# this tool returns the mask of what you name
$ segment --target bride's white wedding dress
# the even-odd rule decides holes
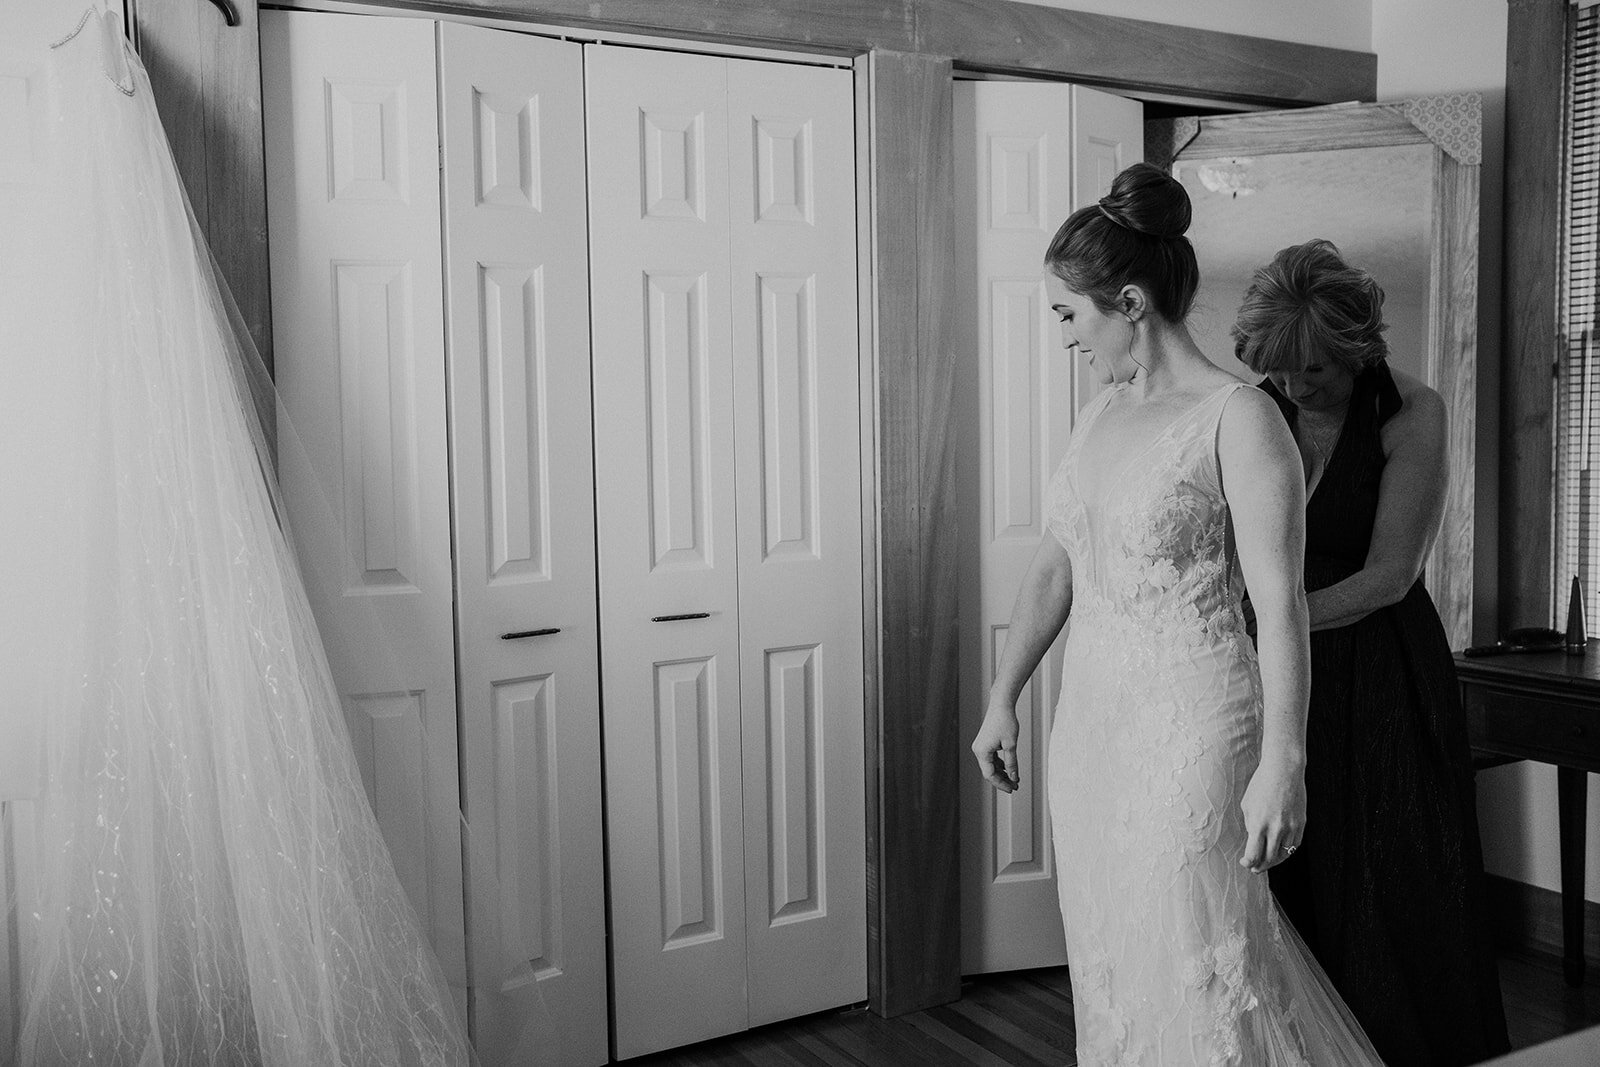
[[[1112,387],[1087,406],[1050,488],[1049,526],[1071,558],[1073,597],[1061,692],[1050,741],[1049,789],[1080,1060],[1086,1067],[1207,1065],[1353,1067],[1380,1062],[1358,1025],[1278,910],[1264,878],[1238,865],[1247,838],[1239,805],[1259,757],[1263,699],[1255,651],[1246,632],[1217,451],[1220,416],[1242,384],[1225,386],[1182,415],[1129,460],[1123,475],[1085,498],[1078,457],[1099,416],[1127,387]]]
[[[28,350],[6,351],[8,374],[25,369],[35,461],[52,465],[45,500],[7,500],[12,516],[37,521],[5,563],[52,579],[33,605],[9,606],[7,640],[29,643],[25,680],[7,678],[7,703],[44,720],[38,792],[11,805],[8,912],[20,967],[21,1021],[0,1061],[33,1065],[348,1065],[442,1067],[469,1062],[454,1000],[399,883],[370,809],[292,551],[281,529],[244,350],[190,215],[144,72],[112,16],[91,12],[54,48],[48,69],[50,120],[37,141],[55,159],[51,240],[36,247],[46,299]]]

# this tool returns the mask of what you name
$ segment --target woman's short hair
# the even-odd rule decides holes
[[[1074,212],[1059,228],[1046,251],[1045,264],[1072,291],[1084,295],[1105,313],[1118,308],[1118,295],[1124,286],[1135,283],[1146,291],[1155,312],[1172,322],[1182,321],[1189,314],[1200,279],[1193,247],[1184,235],[1191,222],[1190,198],[1180,182],[1153,165],[1139,162],[1118,173],[1107,196]]]
[[[1237,358],[1258,374],[1293,373],[1320,359],[1332,359],[1353,374],[1388,357],[1383,314],[1384,291],[1368,273],[1345,262],[1334,243],[1319,238],[1280,250],[1268,265],[1256,269],[1232,330]]]

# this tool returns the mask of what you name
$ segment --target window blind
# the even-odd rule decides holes
[[[1563,192],[1561,321],[1556,384],[1556,532],[1553,618],[1563,619],[1570,578],[1577,575],[1589,603],[1596,603],[1596,584],[1600,579],[1600,7],[1584,6],[1574,13],[1567,67]]]

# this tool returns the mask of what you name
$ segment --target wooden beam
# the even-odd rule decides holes
[[[1512,118],[1505,130],[1503,320],[1500,420],[1500,633],[1515,625],[1551,625],[1555,614],[1551,583],[1553,524],[1554,369],[1558,351],[1557,315],[1561,243],[1562,134],[1568,6],[1563,0],[1509,0],[1505,113]]]
[[[270,371],[271,343],[257,0],[236,0],[241,25],[228,28],[216,7],[196,0],[136,0],[131,6],[136,44],[151,79],[155,100],[191,204],[250,335]]]
[[[1186,159],[1206,159],[1234,155],[1282,154],[1432,143],[1432,138],[1409,120],[1400,104],[1363,108],[1322,107],[1296,110],[1287,114],[1274,112],[1211,116],[1199,118],[1197,132],[1177,150]]]
[[[852,54],[883,50],[947,56],[964,68],[1046,74],[1097,86],[1152,90],[1235,102],[1283,106],[1375,99],[1377,63],[1373,53],[1315,46],[1004,0],[786,0],[782,3],[754,3],[744,0],[416,0],[353,0],[362,3],[437,12],[503,16],[551,25],[686,38],[695,40]]]
[[[1116,88],[1137,88],[1278,106],[1375,100],[1377,63],[1375,54],[1301,44],[1003,0],[923,0],[915,5],[918,15],[917,51],[954,56],[961,66],[1002,71],[1049,72],[1080,83]]]
[[[878,512],[880,535],[880,692],[876,742],[878,779],[876,854],[869,857],[869,989],[873,1010],[892,1016],[960,998],[958,774],[959,762],[957,583],[953,400],[956,355],[951,321],[954,251],[951,61],[943,58],[879,50],[857,64],[869,79],[873,298],[878,386]]]

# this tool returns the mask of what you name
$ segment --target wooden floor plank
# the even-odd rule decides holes
[[[971,977],[963,983],[961,1001],[887,1020],[860,1009],[816,1015],[679,1050],[628,1061],[629,1067],[1030,1067],[1068,1067],[1076,1063],[1070,975],[1065,967]],[[1527,1047],[1600,1023],[1600,973],[1575,990],[1564,983],[1560,958],[1526,949],[1506,949],[1499,961],[1508,1024],[1514,1049]]]
[[[1026,1045],[1020,1045],[1012,1040],[1010,1035],[1004,1034],[977,1021],[966,1008],[964,1002],[930,1009],[930,1014],[979,1047],[995,1053],[1005,1062],[1016,1067],[1044,1067],[1058,1063],[1059,1057],[1045,1046],[1041,1055]]]
[[[994,1053],[974,1043],[964,1035],[952,1029],[933,1014],[939,1009],[929,1009],[907,1016],[911,1024],[951,1050],[963,1056],[960,1062],[981,1067],[1017,1067]]]
[[[852,1043],[849,1047],[868,1064],[895,1063],[924,1063],[932,1067],[963,1067],[969,1062],[942,1044],[932,1039],[905,1018],[885,1020],[866,1012],[858,1012],[843,1020],[837,1032]]]
[[[838,1067],[835,1063],[813,1052],[801,1044],[782,1037],[764,1035],[754,1040],[750,1048],[751,1058],[762,1064],[769,1064],[773,1067]]]
[[[1025,981],[977,983],[964,992],[964,997],[1018,1023],[1045,1039],[1068,1049],[1075,1047],[1075,1033],[1071,1002],[1054,996]]]
[[[1075,1040],[1071,1044],[1052,1041],[1050,1032],[1032,1025],[1025,1016],[1014,1015],[1009,1019],[990,1009],[975,997],[969,997],[949,1006],[950,1010],[965,1017],[984,1032],[995,1035],[1010,1045],[1046,1064],[1058,1064],[1074,1053]],[[1003,1012],[1005,1007],[996,1005]]]
[[[820,1059],[830,1067],[871,1067],[824,1036],[819,1027],[818,1033],[808,1032],[796,1034],[791,1040],[798,1041],[809,1052]]]

